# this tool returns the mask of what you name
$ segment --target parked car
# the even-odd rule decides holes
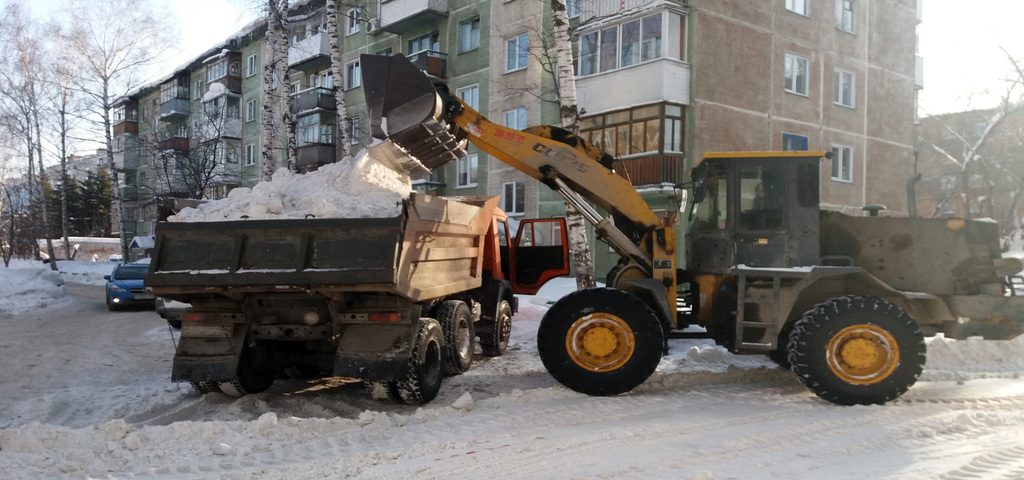
[[[151,308],[155,307],[155,299],[153,295],[145,292],[144,285],[144,279],[150,267],[146,264],[120,264],[114,268],[111,274],[103,277],[107,280],[105,289],[106,295],[106,303],[109,310],[114,311],[126,306],[142,306]]]
[[[181,329],[182,316],[186,309],[190,307],[190,304],[161,297],[155,298],[155,309],[158,315],[165,319],[172,328],[177,329]]]

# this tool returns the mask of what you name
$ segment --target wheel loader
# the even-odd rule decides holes
[[[644,382],[655,370],[670,338],[691,326],[700,326],[718,343],[739,354],[765,354],[793,370],[800,381],[821,398],[837,404],[880,404],[898,397],[913,385],[925,364],[924,336],[942,333],[953,339],[977,335],[993,339],[1010,339],[1024,332],[1024,297],[1007,296],[1001,279],[1021,270],[1020,260],[999,258],[998,224],[960,219],[857,217],[822,210],[819,201],[819,164],[828,156],[823,152],[752,152],[709,154],[692,170],[691,202],[686,213],[685,268],[677,268],[676,224],[683,212],[659,219],[629,182],[613,170],[612,158],[595,146],[559,127],[537,126],[520,131],[495,124],[452,94],[441,80],[424,75],[402,55],[361,57],[372,136],[402,152],[392,166],[419,176],[463,155],[467,142],[554,189],[592,224],[598,236],[622,258],[607,275],[606,287],[575,291],[558,300],[545,315],[536,334],[539,354],[548,372],[564,386],[593,396],[626,393]]]

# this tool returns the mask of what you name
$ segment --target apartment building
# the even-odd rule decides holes
[[[892,214],[906,213],[905,182],[913,173],[915,97],[921,83],[921,60],[915,57],[915,29],[920,19],[920,0],[770,0],[754,2],[731,0],[577,0],[566,2],[574,31],[578,96],[582,110],[581,135],[616,156],[616,171],[630,180],[658,213],[670,217],[680,210],[677,186],[688,182],[690,169],[706,151],[730,150],[808,149],[833,151],[833,160],[822,165],[822,200],[825,207],[857,213],[864,204],[884,203]],[[338,117],[333,94],[343,88],[354,152],[369,141],[359,55],[403,53],[427,73],[447,81],[451,91],[493,120],[515,128],[559,122],[553,77],[544,67],[551,44],[550,3],[542,0],[393,0],[339,3],[343,85],[336,85],[330,71],[330,41],[323,21],[324,0],[300,1],[290,14],[291,44],[288,57],[291,110],[296,119],[296,165],[305,170],[337,160]],[[215,110],[240,116],[241,134],[221,133],[219,143],[228,153],[237,147],[237,174],[220,176],[218,195],[235,185],[252,185],[260,177],[260,74],[262,70],[263,26],[255,26],[155,85],[126,100],[120,138],[128,142],[132,115],[140,126],[132,134],[142,136],[142,108],[155,113],[168,149],[184,153],[195,149],[196,137],[186,121],[210,101],[209,84],[228,74]],[[468,156],[415,183],[418,190],[445,195],[501,195],[503,208],[512,216],[557,216],[565,213],[562,199],[539,183],[470,146]],[[608,270],[615,260],[603,245],[595,248],[598,273]],[[160,174],[139,168],[133,182],[140,185],[140,174]]]

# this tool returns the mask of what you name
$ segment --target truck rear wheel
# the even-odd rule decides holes
[[[435,316],[440,324],[444,336],[443,357],[443,362],[445,374],[451,376],[462,374],[470,369],[473,360],[475,336],[472,314],[467,304],[459,300],[450,300],[442,302],[437,308]]]
[[[791,367],[802,383],[823,399],[841,405],[870,404],[881,404],[900,396],[914,384],[922,371],[925,359],[925,346],[922,334],[915,321],[896,305],[880,298],[855,296],[844,296],[831,299],[816,306],[795,323],[789,341],[789,359]]]
[[[364,387],[371,397],[376,400],[385,400],[391,402],[397,403],[402,401],[398,389],[397,382],[391,381],[376,381],[364,380],[363,383]]]
[[[479,335],[482,354],[486,356],[501,356],[507,348],[509,342],[511,331],[512,310],[509,302],[505,300],[501,300],[498,305],[495,315],[493,319],[481,320],[477,328],[477,332]]]
[[[397,382],[398,393],[403,401],[410,404],[423,404],[431,401],[436,397],[440,389],[443,377],[442,354],[443,335],[439,324],[436,320],[429,318],[421,318],[405,376]]]
[[[621,290],[610,288],[595,288],[574,292],[562,298],[552,306],[543,318],[539,327],[537,341],[540,356],[546,368],[556,380],[573,390],[590,395],[612,395],[628,392],[645,381],[654,371],[660,361],[664,338],[660,321],[652,309],[636,296]]]
[[[245,346],[239,360],[236,375],[233,379],[218,384],[221,391],[226,395],[237,398],[245,395],[259,393],[268,389],[275,379],[276,373],[270,364],[268,355],[263,348]]]
[[[213,392],[220,392],[217,382],[209,381],[201,381],[192,380],[190,383],[192,387],[197,393],[201,394],[205,394]]]

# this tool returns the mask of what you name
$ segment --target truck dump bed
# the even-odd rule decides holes
[[[482,237],[486,234],[498,199],[494,197],[479,201],[464,201],[414,194],[405,202],[402,215],[392,218],[342,219],[299,219],[180,223],[164,223],[157,226],[155,248],[146,285],[154,294],[187,301],[196,295],[307,290],[322,292],[376,292],[397,294],[414,301],[427,300],[478,287],[481,283],[483,247]]]

